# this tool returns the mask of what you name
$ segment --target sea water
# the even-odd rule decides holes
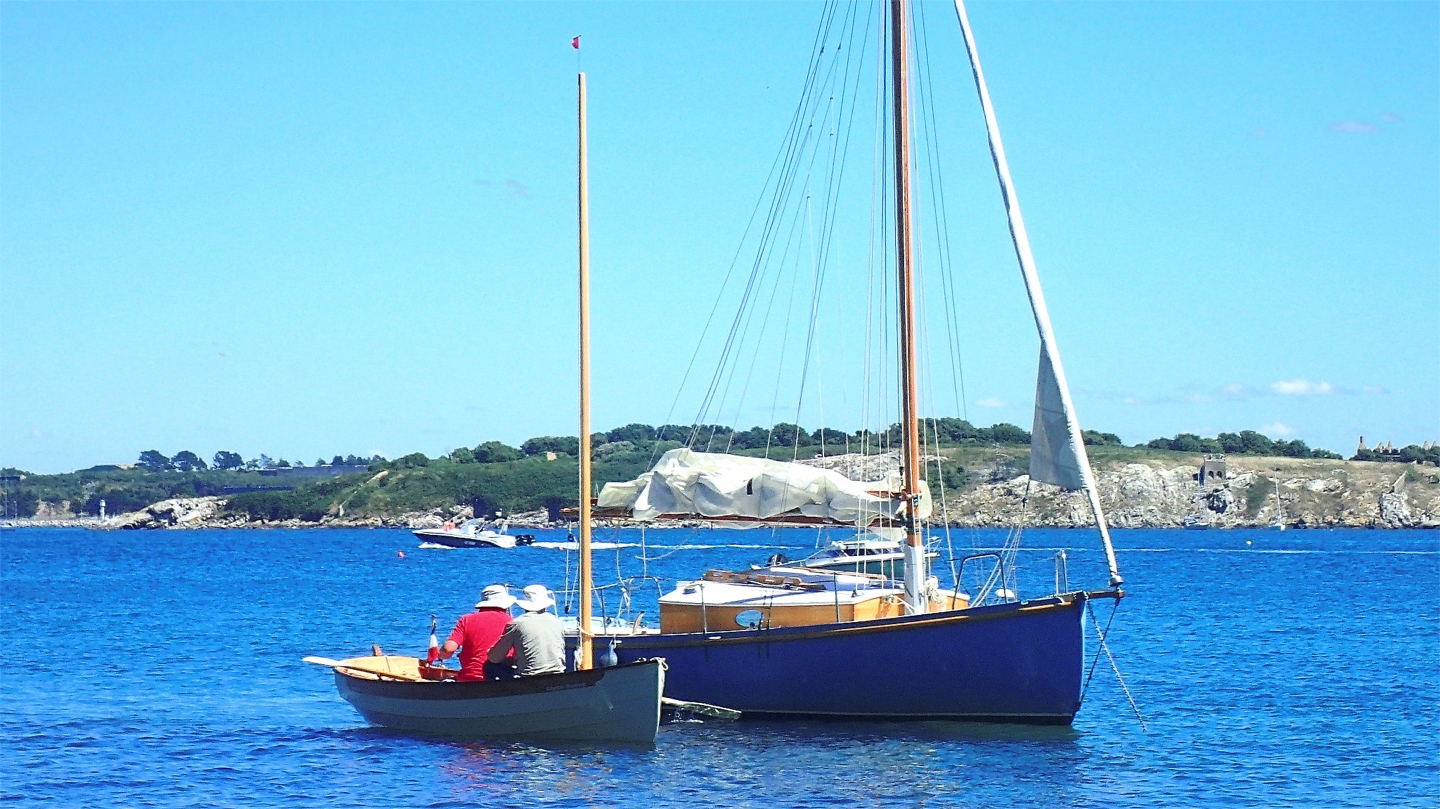
[[[1440,607],[1440,531],[1116,531],[1127,594],[1109,632],[1109,649],[1144,722],[1143,729],[1106,654],[1099,654],[1083,707],[1071,729],[948,723],[749,722],[664,725],[653,749],[430,740],[371,728],[336,694],[330,671],[300,662],[305,654],[341,658],[368,653],[372,643],[394,653],[424,653],[433,612],[441,637],[489,583],[545,583],[559,591],[576,563],[563,532],[536,531],[538,545],[510,550],[427,550],[406,530],[97,531],[24,528],[1,533],[0,800],[15,806],[696,806],[1188,806],[1435,806],[1440,803]],[[596,584],[632,583],[604,591],[606,613],[653,620],[659,589],[712,568],[743,569],[779,551],[795,559],[830,538],[813,530],[600,531]],[[1092,531],[1033,531],[1024,534],[1017,585],[1021,599],[1054,591],[1056,552],[1066,548],[1071,586],[1104,586],[1103,559]],[[941,537],[943,560],[1002,544],[1005,532],[968,530]],[[1111,602],[1096,603],[1098,618],[1107,621]],[[905,677],[905,660],[896,659],[893,677]]]

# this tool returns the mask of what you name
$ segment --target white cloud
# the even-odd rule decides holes
[[[974,403],[978,406],[989,408],[1002,408],[1007,406],[1007,403],[1000,399],[995,397],[991,397],[978,400]]]
[[[1388,112],[1381,115],[1381,120],[1391,123],[1403,122],[1404,118],[1397,114]]]
[[[1313,383],[1305,379],[1294,379],[1273,382],[1270,387],[1275,393],[1283,395],[1326,395],[1334,393],[1335,389],[1329,383],[1324,381]]]
[[[1388,389],[1382,386],[1366,385],[1361,388],[1363,393],[1375,395],[1383,395],[1389,393]]]
[[[1378,131],[1378,126],[1370,123],[1350,120],[1331,123],[1328,128],[1333,132],[1353,134],[1370,134]]]
[[[1276,422],[1270,424],[1264,425],[1260,428],[1260,432],[1266,435],[1282,437],[1293,435],[1294,431],[1283,423]]]

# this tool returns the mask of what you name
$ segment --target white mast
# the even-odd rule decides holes
[[[1071,398],[1012,179],[963,0],[955,0],[955,6],[983,110],[993,159],[1007,212],[1013,242],[1041,341],[1040,370],[1037,386],[1036,435],[1032,442],[1031,478],[1073,489],[1084,488],[1105,549],[1112,588],[1122,584],[1106,521]],[[1037,470],[1037,446],[1045,449]]]

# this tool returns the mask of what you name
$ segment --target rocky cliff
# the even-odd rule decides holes
[[[1096,470],[1097,486],[1111,527],[1179,527],[1189,519],[1218,527],[1266,527],[1278,522],[1293,527],[1440,527],[1440,469],[1387,463],[1230,456],[1224,483],[1202,487],[1196,480],[1198,465],[1149,461],[1103,465]],[[1084,494],[1035,483],[1024,475],[1006,480],[984,480],[947,495],[937,509],[955,524],[986,526],[1030,525],[1068,527],[1091,525],[1092,517]]]
[[[1198,460],[1102,460],[1095,463],[1098,488],[1111,527],[1168,528],[1198,521],[1218,528],[1271,526],[1279,522],[1291,527],[1440,527],[1440,468],[1410,464],[1230,456],[1226,477],[1216,484],[1203,486],[1197,480]],[[1017,471],[1025,465],[1003,458],[966,469],[966,483],[951,491],[935,492],[935,519],[959,526],[1001,527],[1005,526],[1084,527],[1093,521],[1083,492],[1068,492],[1032,480]],[[138,511],[102,521],[23,521],[29,524],[72,524],[115,529],[280,527],[361,527],[422,528],[472,517],[470,506],[456,505],[402,514],[357,517],[327,516],[319,521],[252,521],[225,511],[223,497],[168,499]],[[880,479],[897,469],[894,457],[837,456],[806,462],[835,469],[857,479]],[[510,516],[512,525],[544,525],[544,511]]]

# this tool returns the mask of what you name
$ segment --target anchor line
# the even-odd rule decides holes
[[[1102,649],[1097,647],[1082,690],[1081,699],[1082,704],[1086,695]],[[1112,608],[1112,612],[1106,624],[1104,631],[1100,633],[1103,642],[1104,634],[1109,630],[1119,606],[1118,599]],[[1095,615],[1092,604],[1087,600],[1086,605],[1092,621],[1096,625],[1098,633],[1098,620]]]
[[[1148,729],[1134,699],[1119,670],[1118,665],[1108,647],[1106,637],[1110,624],[1107,620],[1106,631],[1101,632],[1091,602],[1087,599],[1086,606],[1096,627],[1101,648],[1104,652],[1131,707],[1137,718],[1143,732],[1148,733]],[[1111,622],[1118,611],[1119,602],[1117,598],[1110,617]]]

